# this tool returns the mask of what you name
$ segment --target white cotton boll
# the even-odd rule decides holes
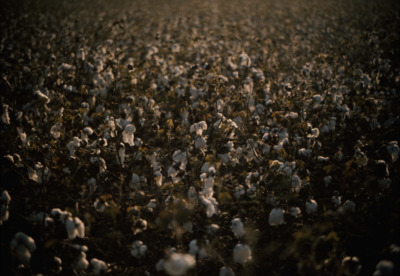
[[[82,251],[79,254],[78,258],[75,265],[75,269],[78,270],[86,270],[89,265],[89,263],[87,259],[86,258],[86,253]]]
[[[240,61],[239,66],[245,68],[247,68],[251,66],[251,60],[249,56],[244,52],[242,52],[239,56]]]
[[[143,242],[139,240],[133,242],[131,251],[131,255],[139,259],[145,256],[146,253],[148,248],[147,245],[143,244]]]
[[[211,197],[207,198],[205,196],[201,195],[200,194],[199,198],[203,204],[204,205],[206,206],[206,213],[207,217],[211,217],[215,214],[217,213],[217,209],[218,203],[215,198]]]
[[[319,94],[315,94],[313,97],[313,101],[318,104],[319,104],[323,101],[323,97]]]
[[[207,255],[206,249],[207,248],[203,247],[200,248],[198,244],[197,239],[193,239],[189,244],[189,254],[190,254],[195,257],[196,257],[197,254],[200,260],[204,259]],[[208,244],[208,241],[206,241],[206,244]]]
[[[271,226],[274,226],[279,225],[284,223],[284,215],[285,211],[283,209],[279,208],[273,208],[270,213],[268,221]]]
[[[336,206],[340,206],[342,202],[341,199],[343,198],[340,196],[333,195],[335,196],[332,196],[331,200],[334,205]]]
[[[92,258],[90,262],[93,268],[93,274],[95,275],[99,275],[103,272],[107,271],[108,269],[108,268],[107,264],[103,261],[96,258]]]
[[[396,162],[400,153],[400,149],[397,141],[392,141],[388,143],[387,149],[391,157],[392,161],[392,162]]]
[[[0,208],[0,225],[1,225],[6,221],[9,219],[9,209],[8,205],[2,205]]]
[[[291,207],[289,212],[291,213],[289,214],[296,218],[298,218],[301,214],[301,209],[298,207]]]
[[[234,271],[233,272],[232,268],[229,267],[225,267],[225,266],[221,268],[219,272],[219,276],[235,276]]]
[[[27,143],[27,136],[26,134],[21,127],[17,127],[17,131],[22,144],[23,145],[25,146]]]
[[[355,213],[356,209],[356,205],[353,201],[349,200],[346,200],[343,204],[343,205],[338,208],[338,212],[343,215],[349,214],[351,213]]]
[[[205,121],[201,121],[199,122],[194,124],[190,126],[190,131],[191,133],[195,132],[196,136],[200,136],[202,135],[204,130],[207,130],[207,125]]]
[[[388,260],[381,260],[376,266],[375,271],[373,274],[373,276],[389,276],[393,275],[394,268],[394,264],[392,261]]]
[[[75,154],[75,152],[76,148],[80,146],[81,144],[81,139],[79,137],[75,136],[72,141],[70,141],[67,145],[67,147],[70,153],[70,156],[74,156]]]
[[[233,258],[235,263],[238,263],[242,265],[252,260],[252,253],[250,248],[248,245],[238,244],[237,244],[234,249],[233,252]]]
[[[207,233],[211,235],[215,235],[219,230],[220,229],[219,225],[215,224],[211,224],[211,225],[207,227]]]
[[[163,271],[165,268],[165,263],[164,259],[160,259],[156,264],[156,270],[159,271]]]
[[[8,109],[9,109],[9,105],[5,104],[3,104],[3,112],[1,116],[1,121],[2,119],[3,124],[10,125],[10,119]]]
[[[43,104],[48,104],[50,101],[49,97],[43,93],[39,90],[37,90],[33,92],[34,96],[36,96],[39,101],[45,103]]]
[[[324,183],[326,187],[331,183],[332,177],[330,176],[325,176],[323,179]]]
[[[185,274],[191,268],[195,266],[196,262],[195,258],[192,255],[188,254],[176,253],[172,253],[168,259],[164,263],[164,268],[167,273],[168,274],[172,276],[181,276]]]
[[[318,205],[316,201],[312,199],[306,202],[306,212],[307,214],[311,214],[316,213],[318,209]]]
[[[163,176],[161,172],[159,171],[155,171],[154,174],[154,181],[157,186],[157,187],[161,187],[162,185],[163,180]]]
[[[240,218],[235,218],[231,220],[231,224],[230,228],[236,237],[239,238],[243,237],[245,235],[245,231],[244,226]]]
[[[353,276],[358,275],[361,270],[361,264],[357,256],[347,256],[343,258],[341,265],[342,266],[344,275],[349,276]]]
[[[315,139],[318,138],[318,137],[320,133],[319,129],[317,128],[312,128],[311,130],[311,134],[308,134],[307,137],[311,139]]]
[[[326,163],[330,161],[330,158],[329,157],[319,156],[318,155],[317,160],[318,162],[322,163]]]
[[[299,176],[295,174],[296,175],[292,175],[291,182],[291,186],[293,191],[297,193],[300,191],[302,185],[301,180]]]
[[[51,127],[50,131],[50,135],[55,139],[56,139],[60,138],[61,134],[61,123],[57,122],[59,123],[57,123]]]
[[[140,185],[140,177],[135,173],[133,173],[131,177],[131,179],[129,185],[131,189],[138,188]]]
[[[8,192],[9,191],[5,190],[2,193],[2,195],[0,199],[3,203],[3,204],[8,205],[11,201],[11,197]]]
[[[302,149],[299,149],[298,154],[299,152],[299,155],[306,157],[310,157],[311,155],[311,150],[308,150],[304,148],[300,148]]]
[[[36,245],[34,239],[31,237],[22,232],[17,232],[14,237],[14,239],[10,242],[10,246],[13,251],[16,255],[20,263],[24,264],[25,265],[29,265],[30,263],[31,256],[32,252],[36,250]]]
[[[136,130],[135,126],[131,124],[127,124],[124,129],[122,133],[123,142],[129,144],[130,146],[134,146],[134,133]]]
[[[205,138],[202,136],[197,136],[195,140],[195,148],[202,149],[203,149],[207,146],[207,142]]]
[[[85,227],[82,221],[77,217],[71,218],[73,217],[68,217],[65,222],[66,229],[68,234],[68,238],[71,240],[75,239],[76,237],[83,238],[85,234]]]

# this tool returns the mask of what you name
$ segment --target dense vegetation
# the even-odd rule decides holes
[[[319,1],[315,0],[295,1],[73,1],[2,1],[0,25],[1,101],[1,184],[0,189],[1,275],[75,274],[140,275],[395,275],[400,272],[400,189],[399,185],[400,73],[400,4],[395,1]]]

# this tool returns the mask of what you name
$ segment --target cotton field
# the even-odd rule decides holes
[[[400,270],[400,160],[400,2],[390,0],[378,1],[360,0],[204,1],[154,0],[78,1],[21,0],[1,2],[0,85],[1,184],[0,189],[1,275],[173,275],[398,275]]]

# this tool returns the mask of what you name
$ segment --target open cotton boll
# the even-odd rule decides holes
[[[306,212],[307,214],[311,214],[316,213],[318,209],[318,205],[316,201],[312,199],[306,202]]]
[[[71,240],[75,239],[76,237],[83,238],[85,235],[85,227],[83,222],[77,217],[71,218],[73,217],[68,217],[65,222],[66,229],[68,234],[68,238]]]
[[[225,266],[221,268],[219,272],[219,276],[233,276],[235,275],[233,270],[231,270],[233,269],[229,267],[225,267]]]
[[[191,268],[195,266],[196,262],[195,258],[192,255],[188,254],[176,253],[172,253],[168,259],[168,260],[164,261],[164,268],[167,273],[168,274],[172,276],[181,276],[185,274]]]
[[[271,226],[274,226],[279,225],[284,223],[284,213],[285,213],[283,209],[279,208],[273,208],[270,213],[268,221]]]
[[[249,246],[244,244],[237,244],[234,249],[233,252],[233,256],[234,262],[238,263],[243,265],[244,264],[252,260],[252,254],[251,250]]]
[[[130,146],[134,146],[134,133],[136,130],[135,126],[131,124],[127,124],[124,129],[122,133],[122,136],[123,142],[129,144]]]
[[[190,131],[192,134],[194,131],[197,136],[201,136],[204,130],[207,130],[207,125],[205,121],[201,121],[199,122],[194,124],[190,126]]]
[[[301,209],[298,207],[291,207],[290,210],[290,215],[291,215],[296,218],[298,218],[299,217],[301,213]]]
[[[232,231],[237,238],[240,238],[244,236],[245,232],[244,226],[240,218],[235,218],[231,220],[231,225],[230,227]]]
[[[195,257],[196,257],[197,254],[199,259],[200,260],[204,259],[207,255],[207,252],[205,247],[200,247],[198,244],[197,239],[193,239],[189,244],[189,254],[190,254]],[[205,242],[205,245],[208,245],[209,241],[207,239]]]
[[[201,201],[206,207],[206,213],[207,217],[211,217],[215,214],[217,214],[217,211],[218,203],[215,198],[211,197],[206,197],[202,195],[199,195],[199,198]]]
[[[93,274],[95,275],[99,275],[103,272],[107,271],[108,269],[108,268],[107,264],[103,261],[96,258],[92,258],[90,262],[93,268]]]
[[[349,276],[351,276],[358,275],[361,270],[361,265],[359,260],[358,257],[354,256],[345,256],[347,257],[343,258],[341,265],[343,269],[344,275]]]
[[[84,270],[88,268],[89,264],[88,260],[86,258],[86,253],[82,251],[80,251],[77,260],[75,264],[75,269],[78,270]]]
[[[137,240],[133,242],[131,250],[131,255],[138,259],[144,257],[147,251],[148,247],[142,241],[138,240]]]
[[[25,265],[29,265],[30,263],[31,256],[32,252],[36,250],[36,245],[34,239],[31,237],[22,232],[17,232],[14,237],[14,238],[10,243],[10,245],[11,249],[16,256],[19,262]]]
[[[373,276],[389,276],[394,275],[393,273],[395,266],[393,262],[389,260],[381,260],[376,266],[375,271],[373,274]]]

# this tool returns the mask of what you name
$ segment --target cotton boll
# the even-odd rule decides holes
[[[181,276],[185,274],[189,269],[195,266],[196,262],[195,258],[192,255],[188,254],[176,253],[172,253],[168,259],[164,263],[164,268],[167,273],[168,274],[172,276]]]
[[[307,202],[306,203],[306,212],[307,214],[311,214],[316,213],[318,209],[318,205],[316,201],[312,199]]]
[[[375,271],[373,274],[373,276],[389,276],[393,275],[394,268],[394,264],[392,261],[388,260],[381,260],[376,266]]]
[[[207,143],[206,139],[202,136],[197,136],[195,140],[195,148],[199,149],[203,149],[206,148],[207,144]]]
[[[157,187],[161,187],[162,185],[163,180],[163,176],[161,172],[159,171],[155,171],[154,174],[154,181],[157,186]]]
[[[86,258],[86,253],[82,251],[80,251],[77,260],[75,264],[75,269],[78,270],[86,270],[88,268],[89,264],[88,260]]]
[[[133,173],[131,177],[131,179],[129,185],[131,189],[134,189],[139,187],[140,185],[140,177],[135,173]]]
[[[10,125],[10,119],[8,109],[9,109],[9,105],[5,104],[3,104],[3,112],[1,116],[1,121],[2,119],[3,124]]]
[[[134,146],[134,133],[136,130],[135,126],[131,124],[127,124],[124,129],[122,133],[122,136],[123,142],[129,144],[130,146]]]
[[[308,150],[304,148],[300,148],[302,149],[299,149],[298,154],[299,152],[299,155],[306,157],[310,157],[311,153],[311,150]]]
[[[21,263],[28,266],[30,263],[31,256],[32,252],[36,250],[36,245],[34,239],[31,237],[22,232],[17,232],[14,237],[14,238],[10,243],[10,245],[11,249],[16,256],[20,263]]]
[[[290,216],[291,214],[294,218],[298,218],[301,214],[301,209],[298,207],[291,207],[290,210]]]
[[[143,244],[143,242],[139,240],[138,240],[134,242],[133,242],[131,251],[131,255],[139,259],[145,256],[146,253],[148,248],[147,249],[147,245]]]
[[[217,209],[218,203],[215,198],[211,197],[208,198],[202,195],[199,195],[199,198],[201,201],[206,207],[206,213],[207,217],[211,217],[215,214],[217,213]]]
[[[107,264],[103,261],[96,258],[92,258],[90,262],[93,268],[93,274],[95,275],[99,275],[103,272],[107,271],[108,269],[108,268]]]
[[[56,139],[60,138],[61,134],[61,123],[57,122],[59,123],[57,123],[51,127],[50,131],[50,135],[55,139]]]
[[[334,205],[337,206],[341,205],[342,200],[341,202],[342,197],[340,196],[335,196],[337,195],[333,196],[332,196],[331,200]]]
[[[208,226],[207,231],[208,234],[210,235],[214,235],[219,231],[220,227],[216,224],[210,224],[212,225]]]
[[[356,204],[354,202],[350,200],[346,200],[343,204],[343,205],[338,208],[338,212],[343,215],[354,213],[355,213],[356,209]]]
[[[361,265],[359,260],[358,257],[354,256],[346,256],[342,261],[341,266],[342,264],[343,271],[346,276],[352,276],[357,275],[360,273],[361,269]]]
[[[83,238],[85,234],[85,227],[82,221],[77,217],[71,218],[73,217],[68,217],[65,222],[66,229],[68,234],[68,238],[71,240],[75,239],[76,237]]]
[[[244,236],[245,232],[244,226],[240,218],[235,218],[233,219],[232,219],[230,228],[231,228],[232,231],[237,238],[240,238]]]
[[[233,252],[233,256],[234,262],[238,263],[242,265],[252,260],[252,253],[250,248],[248,245],[238,244],[237,244],[234,249]]]
[[[189,254],[190,254],[195,257],[196,257],[197,254],[200,260],[204,259],[207,255],[206,248],[204,247],[200,247],[198,244],[197,239],[193,239],[189,244]],[[208,244],[208,241],[206,241],[206,244]]]
[[[219,272],[219,276],[235,276],[234,271],[233,272],[232,268],[229,267],[225,267],[225,266],[221,268]]]
[[[392,141],[388,143],[387,149],[389,154],[390,154],[392,161],[392,162],[396,162],[400,153],[400,149],[397,141]]]
[[[285,213],[283,209],[279,208],[273,208],[270,213],[268,221],[271,226],[274,226],[279,225],[284,223],[284,213]]]

